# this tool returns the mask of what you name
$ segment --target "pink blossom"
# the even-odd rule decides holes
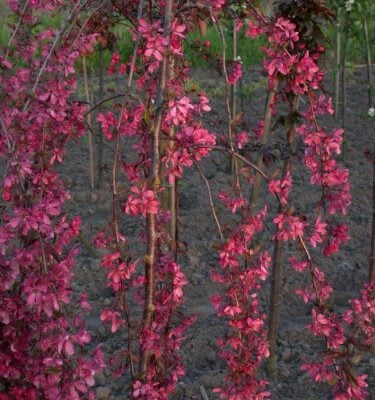
[[[135,186],[132,187],[131,190],[133,194],[129,195],[125,207],[125,212],[131,215],[137,215],[142,214],[145,218],[147,214],[157,214],[159,209],[159,200],[156,198],[155,193],[144,185],[141,189]]]
[[[291,215],[285,214],[280,214],[274,218],[274,223],[277,225],[278,229],[276,236],[278,240],[284,240],[284,241],[297,239],[299,236],[303,236],[306,223],[302,221],[299,217]]]
[[[290,256],[289,261],[291,264],[292,268],[296,270],[297,272],[301,272],[307,268],[307,266],[308,266],[306,261],[298,261],[294,258],[296,257],[291,257]]]
[[[290,21],[283,17],[279,17],[273,27],[273,30],[269,40],[273,40],[276,43],[280,45],[288,44],[293,50],[295,41],[296,43],[299,39],[299,33],[295,30],[296,28],[295,24],[291,23]]]
[[[262,33],[263,33],[263,29],[250,19],[249,18],[248,25],[246,33],[246,37],[247,36],[251,38],[254,38],[258,36]]]
[[[121,314],[118,311],[104,310],[101,314],[100,318],[103,322],[112,324],[111,325],[111,332],[114,333],[123,325],[124,325],[124,322],[120,317]]]
[[[238,148],[241,149],[245,146],[244,145],[248,143],[250,139],[249,138],[249,133],[248,133],[244,131],[240,132],[236,135],[237,143]]]
[[[211,111],[211,107],[209,105],[209,100],[205,95],[204,93],[200,93],[199,96],[199,103],[197,106],[198,111],[201,115],[202,111],[207,112]]]
[[[290,171],[288,171],[284,179],[280,180],[271,180],[268,185],[269,189],[270,192],[275,195],[277,194],[280,198],[281,204],[287,204],[287,198],[292,187],[292,177],[290,173]]]
[[[191,103],[190,99],[186,95],[179,100],[175,101],[176,100],[170,100],[168,106],[169,104],[169,109],[168,113],[166,117],[166,122],[172,121],[174,125],[177,125],[185,123],[188,115],[189,110],[193,110],[194,106]]]
[[[145,53],[144,53],[146,57],[151,57],[155,58],[156,61],[161,62],[163,58],[163,54],[165,53],[168,42],[166,38],[159,36],[154,37],[150,35],[147,39],[147,43]]]
[[[97,121],[101,123],[102,129],[108,140],[112,140],[114,138],[114,134],[112,128],[116,127],[117,123],[116,119],[112,112],[107,112],[105,115],[101,113],[98,114]]]
[[[314,248],[318,245],[316,244],[322,243],[324,238],[327,233],[326,226],[327,228],[327,223],[321,221],[321,220],[320,216],[318,216],[315,223],[312,234],[311,235],[309,239],[310,243]]]
[[[232,67],[232,68],[228,75],[228,83],[229,85],[233,85],[237,83],[240,78],[241,80],[242,74],[243,76],[242,67],[242,63],[239,61],[234,61]]]

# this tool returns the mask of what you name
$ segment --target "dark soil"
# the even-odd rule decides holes
[[[217,349],[216,340],[227,331],[226,322],[216,317],[208,297],[221,289],[210,281],[210,270],[218,265],[217,245],[220,239],[209,206],[206,188],[197,170],[187,170],[180,183],[180,237],[184,250],[178,258],[189,283],[185,291],[185,303],[182,310],[185,314],[199,314],[197,321],[189,331],[182,350],[186,368],[186,374],[181,381],[172,399],[204,399],[202,391],[206,391],[209,399],[215,399],[212,389],[221,385],[225,374],[225,363],[216,356]],[[372,204],[372,165],[365,159],[364,150],[373,148],[375,120],[367,117],[367,92],[365,68],[354,68],[348,72],[348,101],[345,158],[342,162],[349,168],[352,188],[352,205],[347,216],[343,220],[349,224],[351,239],[339,253],[329,258],[317,257],[317,263],[326,273],[335,290],[332,296],[333,308],[339,312],[345,310],[351,298],[356,298],[368,276],[370,248]],[[300,366],[303,361],[317,354],[323,348],[322,343],[307,332],[306,326],[310,321],[310,307],[305,305],[294,293],[308,277],[293,271],[285,261],[283,275],[280,328],[278,345],[279,367],[277,379],[269,385],[274,400],[319,400],[331,398],[327,386],[312,383],[305,371],[301,371]],[[83,222],[83,235],[88,241],[107,224],[111,217],[111,206],[110,171],[105,171],[103,188],[92,192],[89,185],[87,141],[83,138],[69,149],[61,173],[73,197],[68,205],[69,213],[81,215]],[[100,265],[100,259],[94,259],[83,245],[81,254],[78,258],[74,288],[76,292],[88,291],[93,308],[87,319],[87,325],[95,343],[103,343],[104,350],[111,357],[119,347],[126,345],[126,333],[120,332],[112,335],[107,326],[103,326],[99,318],[101,309],[111,304],[114,298],[110,289],[106,287],[106,273]],[[208,128],[221,134],[226,119],[224,111],[224,89],[222,81],[215,71],[201,71],[194,71],[194,81],[210,98],[212,109],[207,121]],[[259,72],[251,72],[245,78],[242,89],[243,94],[244,120],[248,126],[254,128],[263,115],[266,82]],[[293,167],[294,184],[291,202],[298,211],[308,214],[313,212],[318,195],[317,190],[309,184],[308,172],[295,159]],[[226,157],[221,154],[212,154],[201,166],[210,183],[216,204],[218,191],[231,189],[231,177],[226,171]],[[114,379],[106,369],[97,379],[97,399],[126,400],[126,382],[122,379]],[[375,398],[375,356],[366,354],[356,370],[369,375],[370,398]],[[133,218],[124,218],[121,227],[132,244],[136,254],[142,255],[141,248],[136,244],[139,221]],[[269,279],[264,285],[261,298],[266,313],[270,284]],[[110,170],[113,154],[112,144],[107,143],[105,149],[105,160]],[[285,246],[284,259],[297,252],[295,243]],[[269,194],[263,193],[262,201],[271,203],[271,213],[277,205]],[[228,212],[220,212],[223,223],[229,224],[232,217]],[[277,142],[283,132],[276,128],[270,142]],[[327,95],[332,95],[332,86],[329,82],[325,87]],[[270,224],[267,229],[268,238],[272,237],[274,227]],[[281,165],[276,162],[269,166],[272,171]],[[335,121],[326,119],[325,123],[333,127]],[[123,184],[124,198],[129,188]],[[268,248],[272,251],[271,240]]]

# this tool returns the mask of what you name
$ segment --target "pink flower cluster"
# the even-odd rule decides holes
[[[1,400],[39,399],[54,400],[59,399],[76,400],[83,396],[93,399],[90,389],[95,383],[93,376],[104,367],[103,355],[98,347],[90,361],[81,354],[81,350],[91,339],[85,328],[82,316],[78,315],[73,319],[68,316],[73,272],[77,251],[73,245],[73,241],[79,233],[80,221],[79,217],[69,218],[63,210],[64,202],[70,198],[54,168],[56,161],[62,162],[65,144],[70,137],[75,138],[83,133],[84,107],[70,100],[76,88],[74,65],[78,56],[93,46],[94,36],[81,35],[75,38],[74,47],[70,36],[59,43],[49,58],[48,66],[43,72],[42,65],[56,36],[56,32],[51,29],[35,35],[28,24],[32,23],[29,17],[37,18],[41,10],[46,12],[60,8],[60,2],[43,1],[31,1],[25,14],[17,11],[17,17],[27,28],[28,35],[16,30],[13,45],[8,54],[9,58],[16,61],[22,59],[24,66],[18,66],[1,73],[0,90],[4,94],[0,112],[1,134],[6,140],[0,142],[0,156],[5,167],[2,194],[5,203],[0,225],[0,362]],[[73,27],[71,35],[77,34],[78,30]],[[38,78],[40,83],[31,89]]]
[[[169,398],[184,370],[179,352],[186,330],[193,322],[195,318],[182,316],[177,310],[182,305],[184,287],[187,281],[171,250],[171,240],[169,228],[171,213],[163,208],[162,198],[168,189],[167,180],[171,186],[182,176],[184,170],[208,155],[215,144],[215,135],[201,126],[202,113],[211,111],[207,97],[202,92],[194,99],[186,87],[188,69],[183,58],[183,41],[190,25],[186,25],[176,18],[170,21],[170,32],[166,33],[158,16],[166,12],[163,4],[155,3],[152,18],[139,20],[133,33],[135,39],[141,38],[135,61],[134,74],[137,90],[137,96],[127,95],[123,103],[115,103],[110,111],[99,114],[98,118],[107,139],[121,144],[118,148],[119,156],[114,161],[124,175],[126,182],[131,182],[128,196],[122,202],[121,210],[128,215],[118,214],[118,207],[115,203],[112,223],[96,237],[96,245],[109,252],[103,257],[102,265],[107,271],[108,285],[115,293],[113,304],[102,312],[101,320],[108,325],[114,334],[121,330],[128,335],[129,344],[112,358],[112,366],[116,376],[132,373],[132,398],[143,400]],[[138,226],[137,236],[139,248],[144,246],[143,264],[138,254],[134,255],[129,243],[133,238],[125,238],[121,232],[121,220],[127,216],[145,219]],[[127,306],[129,297],[137,303],[133,307],[147,315],[140,324],[134,324],[133,310]],[[173,66],[165,76],[161,65],[168,56],[167,69]],[[154,147],[156,134],[160,142],[156,156]],[[141,376],[134,373],[137,368],[142,371],[144,361],[147,365]],[[154,157],[158,157],[158,176],[155,172]],[[132,151],[123,153],[119,149],[131,147]],[[165,87],[161,89],[161,76],[165,77]],[[216,2],[215,14],[223,2]],[[150,291],[152,304],[146,307]],[[153,269],[151,277],[147,271],[149,264]],[[115,54],[110,65],[118,62]],[[146,265],[144,272],[139,265]],[[206,5],[212,10],[212,3]]]
[[[231,85],[235,85],[241,78],[243,74],[242,69],[242,65],[241,61],[234,61],[232,65],[231,69],[228,75],[228,84]]]
[[[271,262],[271,258],[267,251],[257,253],[249,248],[257,233],[262,231],[267,211],[266,208],[253,217],[246,218],[236,229],[222,246],[219,258],[221,270],[212,272],[212,280],[225,285],[226,291],[224,295],[216,295],[210,298],[218,315],[226,317],[231,332],[227,337],[219,339],[218,344],[221,356],[226,360],[228,371],[225,383],[225,388],[214,389],[222,399],[262,399],[269,398],[270,394],[265,388],[268,382],[257,377],[257,371],[263,360],[269,356],[264,325],[265,316],[260,313],[257,292],[260,287],[259,281],[263,281],[267,278]]]

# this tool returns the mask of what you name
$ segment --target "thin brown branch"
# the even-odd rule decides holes
[[[272,273],[271,274],[271,294],[269,312],[268,337],[270,356],[269,361],[270,373],[272,376],[276,376],[277,370],[277,346],[278,328],[280,313],[279,309],[280,305],[281,282],[282,278],[282,263],[281,259],[283,247],[283,242],[275,237],[274,247]],[[289,148],[291,149],[294,141],[295,133],[295,120],[291,121],[286,133],[286,140]],[[292,161],[291,154],[289,154],[284,161],[283,169],[281,179],[285,180],[287,176],[291,171]],[[298,96],[294,95],[290,105],[290,115],[292,119],[297,111],[298,103]],[[278,209],[278,214],[284,213],[286,206],[280,203]]]
[[[27,0],[25,3],[18,20],[15,29],[14,29],[10,38],[7,45],[5,56],[5,61],[7,60],[9,53],[11,44],[19,29],[21,25],[22,21],[22,20],[29,5],[30,0]]]
[[[138,30],[133,52],[129,74],[127,85],[128,89],[130,89],[132,82],[135,68],[136,60],[140,43],[141,39],[141,32]],[[142,17],[144,5],[144,0],[140,0],[138,6],[137,23]]]
[[[194,164],[197,169],[207,188],[209,199],[209,201],[212,213],[213,216],[218,229],[221,241],[225,240],[224,239],[221,226],[219,222],[218,218],[213,201],[213,199],[211,189],[208,181],[202,170],[197,162],[194,161]]]
[[[89,172],[91,187],[93,190],[95,186],[94,177],[94,172],[93,137],[93,130],[92,115],[90,112],[87,116],[87,123],[90,129],[88,135],[89,141],[88,145],[89,149]],[[84,88],[86,101],[90,103],[90,92],[88,78],[87,63],[86,58],[87,57],[83,56],[83,68]]]
[[[278,80],[276,80],[275,86],[269,89],[267,100],[265,107],[264,118],[264,124],[263,133],[261,136],[261,144],[264,145],[267,143],[269,135],[271,129],[272,115],[277,89],[278,84]],[[261,177],[258,172],[255,175],[255,180],[251,191],[250,202],[250,213],[254,214],[256,208],[260,190],[261,184]],[[264,166],[262,154],[258,154],[256,165],[260,170]]]
[[[369,274],[369,281],[372,285],[373,284],[375,283],[375,144],[374,147],[374,151],[372,156],[373,170],[373,205],[372,226],[371,251],[370,257]]]

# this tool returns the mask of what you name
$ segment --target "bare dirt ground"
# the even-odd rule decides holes
[[[217,246],[219,239],[209,206],[207,192],[199,174],[194,170],[187,170],[180,183],[180,240],[187,244],[186,249],[178,258],[189,283],[185,291],[186,301],[182,310],[185,314],[199,314],[197,321],[189,330],[182,350],[187,372],[172,399],[203,399],[200,386],[204,387],[210,399],[215,399],[212,389],[221,385],[225,374],[225,363],[216,356],[217,348],[216,339],[226,333],[226,322],[217,318],[208,297],[220,290],[210,281],[210,270],[218,264]],[[346,137],[347,147],[346,158],[342,161],[349,169],[352,188],[352,205],[348,215],[343,219],[349,224],[351,239],[339,253],[327,259],[318,258],[317,262],[326,273],[335,290],[331,302],[336,311],[342,311],[347,307],[349,299],[356,297],[367,278],[370,249],[372,202],[372,165],[365,159],[364,150],[373,148],[375,120],[367,117],[367,92],[364,68],[353,68],[348,75],[348,100]],[[305,305],[294,293],[295,289],[301,286],[306,277],[294,272],[285,261],[284,265],[279,342],[279,372],[277,380],[270,385],[273,400],[319,400],[332,398],[326,386],[312,383],[306,373],[299,369],[304,359],[314,355],[322,349],[322,343],[307,332],[306,326],[310,321],[310,307]],[[87,142],[83,137],[79,143],[71,146],[61,173],[72,195],[68,206],[70,214],[80,214],[84,222],[83,233],[88,241],[110,220],[112,199],[109,181],[110,171],[104,172],[104,188],[91,194],[87,170],[88,161]],[[94,308],[87,318],[87,325],[96,343],[103,343],[104,350],[109,355],[125,342],[126,334],[120,332],[113,335],[108,328],[103,326],[99,318],[101,309],[111,304],[114,299],[110,289],[106,287],[106,273],[100,265],[100,260],[91,257],[83,246],[77,265],[74,287],[76,292],[87,291]],[[200,90],[204,90],[211,101],[212,111],[206,121],[209,129],[220,133],[225,125],[224,102],[224,91],[222,81],[215,71],[197,70],[194,74],[194,81]],[[265,79],[257,72],[251,72],[245,78],[243,86],[244,119],[249,127],[254,127],[262,117],[265,100]],[[291,202],[300,212],[309,213],[313,211],[317,197],[316,188],[311,188],[307,171],[296,160],[293,165],[294,184]],[[212,189],[217,204],[217,192],[231,188],[231,177],[226,173],[225,156],[214,153],[201,165]],[[127,382],[123,379],[114,379],[106,369],[97,379],[97,399],[123,400],[127,398],[125,391]],[[375,397],[375,356],[365,355],[357,371],[369,374],[370,399]],[[139,227],[135,218],[122,221],[122,229],[129,238],[135,238]],[[270,280],[265,283],[261,298],[266,313],[268,308]],[[105,162],[110,166],[113,152],[110,144],[105,145]],[[297,252],[292,243],[284,248],[284,259]],[[276,129],[271,141],[277,142],[282,134]],[[274,227],[270,224],[267,229],[267,235],[271,238]],[[332,95],[331,85],[327,83],[325,90],[328,95]],[[273,204],[268,194],[263,193],[263,199]],[[327,125],[334,126],[333,120],[326,120]],[[227,213],[223,220],[230,223]]]

